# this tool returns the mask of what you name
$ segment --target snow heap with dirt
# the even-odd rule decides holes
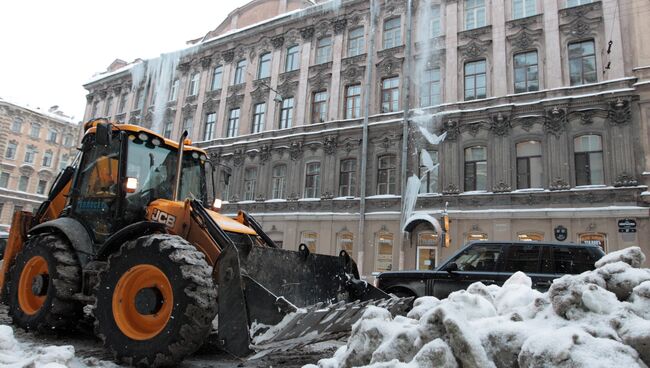
[[[380,368],[461,367],[465,368],[522,367],[627,367],[648,367],[650,363],[650,269],[639,268],[646,259],[639,247],[631,247],[605,256],[596,263],[596,269],[577,275],[566,275],[554,281],[548,292],[542,293],[531,288],[531,279],[519,271],[508,279],[502,287],[475,283],[465,290],[452,293],[447,299],[439,300],[433,297],[424,297],[417,299],[407,317],[399,316],[392,318],[389,312],[377,307],[369,308],[354,326],[347,344],[338,349],[333,357],[305,367],[315,368],[364,367]]]

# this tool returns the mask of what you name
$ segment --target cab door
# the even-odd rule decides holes
[[[121,171],[121,144],[117,134],[107,146],[96,144],[94,135],[89,135],[84,141],[82,148],[83,152],[75,180],[71,203],[71,216],[81,222],[89,231],[95,243],[102,243],[116,230],[116,225],[120,216],[120,199],[123,193],[120,183]]]

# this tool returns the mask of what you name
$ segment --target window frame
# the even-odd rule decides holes
[[[338,197],[355,197],[357,192],[357,158],[345,158],[339,161],[339,178]],[[351,169],[346,166],[345,163],[353,162]]]
[[[271,195],[272,199],[285,199],[286,195],[286,180],[288,169],[288,165],[284,163],[276,163],[272,168],[272,182]],[[284,175],[276,175],[276,169],[281,167],[283,168],[282,173]]]
[[[300,69],[300,47],[298,44],[296,44],[286,47],[285,62],[284,68],[285,72],[289,72],[294,71]],[[295,48],[295,52],[291,51]]]
[[[540,79],[539,56],[537,49],[519,52],[513,54],[513,91],[515,94],[539,91],[540,89]],[[527,55],[535,53],[536,63],[534,64],[527,64]],[[537,78],[535,79],[529,79],[530,70],[528,69],[535,65]],[[525,77],[523,81],[517,81],[517,71],[521,69],[525,70],[524,71]],[[524,56],[526,60],[526,65],[518,66],[516,60],[518,56]],[[517,84],[524,82],[524,90],[518,90]],[[530,84],[533,82],[536,82],[536,88],[532,89]]]
[[[602,135],[593,133],[583,133],[585,134],[576,135],[573,140],[574,170],[574,177],[576,186],[601,185],[605,185],[605,160],[603,139]],[[586,151],[576,151],[576,143],[578,139],[586,136],[593,136],[599,138],[600,150]],[[593,159],[592,156],[600,155],[599,159],[601,164],[602,182],[598,183],[594,183],[594,178],[592,175],[591,164]],[[588,183],[579,182],[579,171],[577,159],[579,155],[585,157],[585,174],[584,178],[588,178]]]
[[[255,200],[255,194],[257,181],[258,171],[257,167],[252,166],[245,168],[244,173],[243,182],[244,180],[244,200],[250,201]]]
[[[537,7],[537,0],[512,0],[511,5],[511,19],[513,20],[525,18],[534,16],[538,14]],[[520,14],[517,14],[518,10],[517,1],[521,4]],[[532,10],[526,10],[528,9],[527,5],[531,4],[529,3],[533,3]],[[528,11],[532,11],[532,13],[528,15]]]
[[[401,84],[400,76],[390,76],[381,79],[381,100],[380,98],[381,105],[380,113],[387,113],[396,112],[400,111],[400,82]],[[394,80],[398,81],[396,86],[392,86],[392,81]],[[386,82],[391,81],[391,86],[386,87]],[[388,96],[388,99],[385,98]]]
[[[200,72],[196,72],[190,75],[190,77],[188,87],[188,97],[197,96],[199,91],[200,79]]]
[[[488,184],[488,158],[487,145],[478,144],[464,148],[463,153],[464,162],[463,169],[463,187],[465,192],[478,191],[486,191]],[[485,159],[477,159],[467,160],[467,151],[473,148],[479,148],[479,147],[483,148],[485,155]],[[478,176],[477,163],[485,163],[485,188],[478,189]],[[473,173],[472,178],[471,187],[468,188],[468,167],[472,167]]]
[[[387,153],[377,157],[377,176],[376,195],[395,195],[397,192],[397,166],[398,168],[397,159],[397,155],[393,153]],[[387,166],[382,167],[382,160],[387,158],[392,158],[392,163],[389,161]],[[386,181],[384,182],[379,180],[382,178],[382,173],[385,173]],[[391,185],[394,188],[391,192]],[[384,186],[384,190],[382,190],[382,186]]]
[[[360,83],[345,85],[344,107],[345,105],[344,119],[357,119],[361,117],[361,95],[362,89]],[[350,95],[351,88],[358,89],[358,94]],[[352,103],[352,106],[349,104]]]
[[[287,97],[282,100],[282,102],[279,113],[280,114],[279,119],[279,129],[287,129],[292,127],[293,123],[293,112],[295,105],[295,101],[293,96]],[[285,106],[285,102],[291,101],[291,106]]]
[[[422,83],[420,86],[420,107],[425,107],[439,105],[442,101],[442,91],[441,87],[442,81],[442,73],[441,68],[436,66],[437,67],[427,68],[424,72]],[[437,72],[437,79],[434,77]],[[437,88],[433,87],[437,86]]]
[[[428,170],[428,167],[422,163],[422,151],[418,152],[418,176],[421,180],[421,184],[419,190],[419,194],[438,193],[439,182],[439,154],[438,149],[427,149],[426,151],[431,155],[432,152],[435,152],[435,156],[434,165],[438,165],[434,168],[434,172],[430,171],[425,171],[427,172],[423,174],[423,169]],[[423,185],[426,181],[426,190],[424,193],[422,190]],[[432,180],[432,173],[436,177]],[[433,191],[431,191],[431,187],[435,187]],[[426,178],[422,176],[426,174]]]
[[[233,74],[233,78],[231,86],[232,85],[236,85],[240,84],[245,83],[245,71],[247,66],[247,62],[246,59],[242,59],[237,61],[235,65],[235,70]]]
[[[401,16],[397,16],[395,17],[391,17],[384,20],[382,28],[382,49],[388,49],[400,46],[402,45],[402,37]]]
[[[204,141],[208,141],[214,139],[214,134],[216,123],[216,112],[208,112],[205,114],[206,118],[204,126],[204,133],[203,135]]]
[[[475,29],[483,27],[487,25],[488,9],[485,3],[485,0],[465,0],[463,3],[464,8],[463,12],[464,30],[468,30]],[[470,25],[469,16],[472,13],[472,21]],[[469,2],[477,3],[472,6],[468,6]],[[482,9],[482,17],[480,17],[481,13]]]
[[[321,180],[321,161],[312,161],[305,164],[305,181],[304,185],[303,198],[320,198],[320,194],[317,192],[320,192]],[[317,167],[317,172],[310,172],[310,166]],[[313,184],[313,186],[307,186],[310,184],[310,180]]]
[[[364,53],[365,49],[365,26],[359,26],[353,28],[348,31],[348,35],[346,53],[346,57],[352,57],[360,55]],[[352,37],[353,32],[358,31],[360,30],[360,35],[355,35],[355,37]]]
[[[533,139],[526,140],[515,143],[515,163],[516,189],[542,189],[544,186],[543,149],[543,144],[541,140]],[[519,146],[526,143],[534,143],[539,144],[540,154],[530,155],[519,154]],[[531,159],[539,159],[540,172],[539,173],[540,187],[532,186],[532,178],[533,174],[531,167]],[[520,162],[526,162],[526,184],[521,184],[520,177],[524,173],[520,173]]]
[[[267,78],[271,76],[271,68],[272,52],[265,52],[259,56],[258,68],[257,75],[257,79],[262,79]]]
[[[253,105],[253,113],[251,131],[252,134],[259,133],[264,131],[265,118],[266,114],[266,102],[261,102]],[[261,107],[261,111],[258,111],[258,107]]]
[[[312,124],[322,123],[327,121],[328,107],[328,90],[319,90],[312,93],[311,104],[311,120]],[[318,101],[317,98],[321,98]]]
[[[233,138],[238,136],[240,120],[241,116],[241,110],[238,106],[234,108],[230,109],[228,115],[228,119],[226,129],[226,138]]]
[[[223,81],[223,66],[224,65],[220,64],[214,67],[212,71],[211,90],[214,91],[222,89]]]
[[[587,84],[598,83],[598,74],[597,51],[595,38],[587,38],[589,39],[575,40],[567,43],[567,54],[569,78],[569,86],[579,86]],[[579,56],[572,56],[571,50],[572,46],[586,44],[591,42],[592,54],[582,54]],[[580,82],[575,82],[572,80],[573,70],[573,60],[580,60]],[[593,58],[593,73],[585,73],[585,59]],[[593,79],[586,79],[585,75],[593,75]],[[580,47],[584,49],[581,45]]]
[[[463,81],[464,101],[469,101],[487,98],[488,93],[487,64],[487,58],[482,58],[480,59],[464,61],[463,66]],[[476,72],[476,66],[474,66],[475,71],[471,74],[468,74],[467,69],[469,65],[477,64],[483,62],[483,72]],[[478,90],[482,87],[477,87],[477,80],[482,74],[484,81],[484,85],[482,88],[484,89],[484,93],[481,97],[478,93]],[[473,80],[472,95],[468,97],[468,89],[467,85],[468,77],[471,77]]]
[[[315,64],[323,64],[332,61],[332,47],[333,41],[332,36],[327,35],[318,39],[316,43],[315,60]],[[323,44],[326,40],[328,43]]]

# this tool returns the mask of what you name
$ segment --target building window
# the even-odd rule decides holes
[[[544,241],[544,233],[538,232],[519,232],[517,235],[519,241]]]
[[[542,165],[542,151],[541,142],[537,141],[528,141],[519,143],[516,146],[517,162],[517,189],[534,188],[543,188],[542,179],[543,168]]]
[[[207,141],[213,139],[214,131],[216,120],[216,113],[212,112],[206,114],[206,121],[204,133],[204,140]]]
[[[375,271],[379,272],[390,271],[392,270],[392,261],[393,257],[392,253],[393,247],[393,239],[394,237],[392,233],[382,231],[377,234],[376,239],[376,248],[377,250]]]
[[[420,97],[420,106],[423,107],[436,105],[440,104],[441,97],[440,80],[440,68],[435,68],[433,69],[429,69],[424,71],[423,79],[421,84]]]
[[[29,181],[29,176],[23,176],[20,176],[19,181],[18,190],[24,192],[26,192],[28,187]]]
[[[598,135],[583,135],[575,138],[574,142],[576,181],[576,186],[587,185],[597,185],[604,184],[602,138]]]
[[[50,167],[52,164],[53,152],[48,150],[44,153],[42,161],[42,166],[45,167]]]
[[[71,147],[72,145],[72,141],[73,137],[72,136],[67,134],[66,136],[65,134],[63,141],[63,145],[66,147]]]
[[[265,53],[260,56],[258,70],[258,74],[257,78],[260,79],[270,77],[271,58],[271,54],[272,53],[269,52]]]
[[[482,146],[473,146],[465,149],[464,178],[464,190],[468,191],[487,190],[487,162],[486,147]]]
[[[20,118],[15,118],[12,123],[11,127],[11,131],[15,133],[21,133],[23,120]]]
[[[144,93],[144,88],[139,88],[136,93],[136,100],[137,102],[136,109],[141,111],[144,105],[145,94]],[[93,116],[95,116],[94,113]]]
[[[568,45],[569,60],[570,82],[571,86],[597,82],[596,63],[595,48],[593,40],[571,43]]]
[[[607,238],[606,234],[600,233],[582,233],[578,235],[578,242],[583,244],[587,244],[600,246],[603,251],[607,253]]]
[[[381,113],[391,112],[395,112],[399,110],[399,77],[390,77],[382,80],[382,106]]]
[[[281,108],[280,113],[280,118],[279,129],[284,129],[289,128],[292,126],[294,99],[292,96],[287,98],[283,99]]]
[[[236,137],[238,133],[240,116],[240,108],[230,109],[228,124],[227,127],[226,137]]]
[[[318,198],[320,194],[320,163],[318,162],[307,163],[306,168],[304,198]]]
[[[376,195],[391,194],[396,194],[396,185],[397,179],[396,174],[396,155],[392,154],[380,156],[378,159],[377,191]]]
[[[485,233],[474,231],[467,233],[467,241],[487,241],[488,239],[488,235]]]
[[[0,174],[0,187],[3,188],[7,188],[8,186],[10,175],[9,173],[5,172],[4,172]]]
[[[356,196],[356,159],[346,159],[341,161],[340,167],[339,196],[343,197],[352,196]]]
[[[245,168],[244,179],[244,200],[254,200],[256,186],[257,172],[257,167]]]
[[[294,45],[287,48],[285,63],[285,72],[293,71],[298,69],[300,65],[299,54],[299,45]]]
[[[484,0],[465,0],[465,30],[467,30],[482,27],[486,25],[486,9]]]
[[[397,17],[385,21],[383,28],[383,49],[386,49],[402,45],[401,44],[401,17]]]
[[[59,162],[59,171],[60,171],[67,167],[69,157],[67,154],[63,154],[60,159]]]
[[[431,8],[431,11],[429,23],[429,34],[430,38],[434,38],[439,36],[443,33],[441,31],[442,29],[441,24],[440,7],[436,6]]]
[[[566,7],[572,7],[590,3],[593,1],[591,0],[566,0]]]
[[[37,194],[43,195],[45,193],[47,185],[47,181],[45,180],[39,180],[37,188]]]
[[[538,61],[537,51],[531,51],[514,55],[514,85],[515,93],[519,93],[539,90]]]
[[[105,109],[104,114],[105,117],[110,117],[112,114],[114,97],[109,97],[106,101]]]
[[[33,146],[28,146],[25,152],[24,161],[25,163],[32,164],[34,163],[36,154],[36,148]]]
[[[7,159],[11,159],[11,160],[15,159],[17,148],[17,143],[11,142],[9,142],[6,149],[5,158]]]
[[[512,9],[513,19],[517,19],[531,16],[536,15],[536,0],[513,0],[512,4],[513,10]]]
[[[188,91],[188,96],[196,96],[198,93],[199,89],[200,77],[200,73],[196,72],[197,73],[192,74],[190,80]]]
[[[479,60],[477,61],[465,63],[464,69],[465,75],[464,82],[465,80],[465,100],[472,100],[486,97],[486,60]]]
[[[355,119],[360,117],[361,101],[361,84],[354,84],[346,87],[345,104],[345,119]]]
[[[314,93],[312,97],[312,123],[321,123],[327,120],[327,101],[328,95],[327,91],[320,91]]]
[[[258,133],[264,131],[264,125],[266,105],[265,103],[259,103],[254,105],[253,122],[252,129],[252,133]]]
[[[128,100],[128,95],[129,94],[125,93],[121,95],[120,98],[118,109],[119,109],[119,113],[124,113],[126,109],[126,105]]]
[[[359,55],[363,53],[364,49],[364,28],[362,27],[352,28],[348,33],[348,41],[347,56],[350,57]]]
[[[56,143],[58,134],[56,130],[52,129],[49,129],[48,131],[47,142],[52,143]]]
[[[187,116],[189,117],[186,117],[183,123],[183,129],[188,132],[188,137],[191,137],[192,135],[193,123],[193,117],[191,116]]]
[[[166,138],[171,138],[173,127],[173,120],[170,119],[165,122],[164,127],[163,136]]]
[[[419,163],[419,175],[421,182],[420,189],[420,193],[438,193],[438,151],[433,151],[423,150],[420,152]]]
[[[331,37],[325,37],[317,40],[316,59],[316,64],[320,64],[328,62],[331,60],[332,52],[331,48],[332,44],[332,40]]]
[[[310,231],[303,231],[301,234],[301,239],[300,243],[306,245],[310,252],[311,253],[316,253],[317,249],[318,233]]]
[[[211,90],[218,90],[222,88],[223,67],[222,65],[218,65],[214,68],[212,78]]]
[[[423,232],[418,234],[417,239],[417,255],[416,266],[417,270],[434,270],[437,266],[437,255],[438,235],[431,232]]]
[[[352,256],[353,252],[354,236],[352,232],[346,231],[342,231],[337,236],[337,256],[343,250],[351,256]]]
[[[178,96],[179,82],[178,78],[177,80],[176,78],[171,84],[169,96],[169,101],[176,101]]]
[[[246,67],[246,60],[244,59],[237,62],[232,84],[235,85],[239,84],[244,83],[244,75]]]
[[[39,138],[41,126],[39,124],[33,123],[31,124],[30,137],[35,138]]]
[[[287,166],[283,164],[273,166],[272,177],[272,199],[282,199],[285,197],[286,181]]]

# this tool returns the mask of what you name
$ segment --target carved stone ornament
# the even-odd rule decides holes
[[[460,191],[457,185],[450,183],[443,189],[443,194],[456,194],[460,193]]]
[[[309,82],[312,88],[312,89],[317,90],[327,89],[331,76],[330,72],[326,74],[322,73],[318,73],[318,74],[309,79]]]
[[[507,136],[510,132],[511,128],[511,124],[510,120],[508,116],[504,116],[500,111],[497,115],[491,117],[490,130],[494,135],[499,136]]]
[[[339,34],[345,31],[347,23],[347,19],[343,18],[339,19],[338,19],[333,22],[333,29],[335,34]]]
[[[190,62],[185,62],[183,63],[179,63],[177,66],[177,70],[183,73],[188,72],[191,66]]]
[[[218,101],[212,99],[205,102],[204,101],[203,107],[203,111],[208,112],[213,112],[218,110]]]
[[[358,67],[353,65],[353,66],[348,67],[342,74],[343,74],[343,78],[347,83],[359,81],[361,78],[363,70],[362,69],[364,68]]]
[[[551,190],[562,190],[569,189],[570,187],[569,183],[559,177],[556,177],[556,178],[552,180],[550,185],[549,188]]]
[[[234,151],[233,156],[233,163],[235,167],[243,166],[242,165],[245,160],[245,155],[242,149],[238,149]]]
[[[512,191],[512,190],[511,186],[502,181],[497,184],[497,185],[493,187],[493,192],[496,193],[501,193],[508,192]]]
[[[528,49],[532,46],[534,41],[532,37],[524,30],[525,31],[522,31],[520,35],[516,36],[512,41],[512,45],[514,49],[523,50]]]
[[[464,130],[468,132],[472,137],[476,137],[482,126],[482,123],[478,122],[477,123],[465,124],[464,126]]]
[[[392,55],[389,55],[377,64],[377,68],[382,76],[385,76],[393,74],[401,70],[402,60],[397,58]]]
[[[314,27],[305,27],[307,28],[303,28],[300,30],[300,34],[303,40],[311,40],[313,37],[315,31]]]
[[[580,37],[584,36],[590,33],[591,31],[591,27],[589,23],[584,21],[582,18],[578,18],[571,24],[570,29],[570,33],[573,35]]]
[[[330,200],[334,198],[334,196],[331,192],[327,191],[323,193],[322,192],[320,199],[323,200]]]
[[[281,96],[284,97],[288,97],[293,96],[294,92],[296,89],[298,85],[298,81],[285,81],[285,82],[278,86],[277,89]]]
[[[86,95],[87,103],[91,103],[93,101],[94,95],[93,93],[90,93]]]
[[[230,197],[230,198],[229,202],[234,203],[240,202],[239,201],[239,196],[236,194],[232,194]]]
[[[204,68],[209,68],[212,62],[212,58],[208,56],[204,57],[203,56],[200,60],[201,66]]]
[[[271,146],[269,145],[263,145],[260,149],[260,163],[263,165],[270,160],[271,156]]]
[[[544,129],[547,134],[551,134],[557,138],[558,138],[565,129],[567,124],[566,110],[562,108],[558,108],[557,106],[547,111],[547,112],[544,124]]]
[[[595,111],[591,110],[580,111],[580,123],[583,125],[589,125],[593,124],[593,116],[595,115]]]
[[[619,174],[616,179],[614,183],[615,188],[616,187],[629,186],[634,186],[638,185],[638,182],[635,177],[625,172],[624,172],[620,174]]]
[[[460,133],[460,129],[458,121],[453,120],[449,120],[443,123],[443,131],[447,133],[446,138],[446,140],[453,141],[455,141],[458,137]]]
[[[289,152],[291,160],[295,161],[300,159],[302,157],[303,151],[303,146],[301,142],[294,142],[290,144]]]
[[[122,86],[120,85],[116,85],[112,87],[112,92],[115,96],[119,96],[121,94]]]
[[[273,48],[277,49],[283,46],[283,45],[285,41],[284,36],[279,36],[271,39],[271,44],[273,47]]]
[[[609,124],[616,126],[623,125],[631,121],[631,105],[629,100],[627,99],[618,98],[617,100],[609,103],[608,118]]]
[[[229,63],[233,61],[234,59],[235,53],[233,49],[229,50],[228,50],[223,53],[223,58],[226,63]]]
[[[99,96],[101,99],[105,99],[107,95],[107,91],[105,89],[100,91],[99,92]]]
[[[331,155],[335,153],[337,148],[338,143],[337,138],[336,136],[330,136],[326,137],[323,143],[323,148],[324,152],[328,155]]]
[[[240,106],[244,98],[244,95],[240,94],[234,94],[229,96],[228,96],[226,100],[227,106],[231,108]]]
[[[466,58],[471,59],[476,58],[484,54],[486,48],[481,46],[480,44],[474,41],[471,41],[470,43],[466,45],[461,47],[461,54]]]

